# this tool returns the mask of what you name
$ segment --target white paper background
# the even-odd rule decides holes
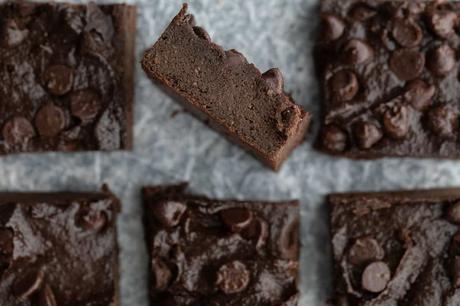
[[[212,197],[250,199],[300,199],[302,204],[302,233],[301,306],[322,306],[330,292],[330,260],[327,212],[323,203],[323,196],[330,192],[354,190],[382,190],[419,187],[440,187],[460,185],[460,163],[445,161],[396,159],[367,162],[358,162],[328,157],[312,150],[311,143],[314,138],[310,134],[309,141],[297,149],[279,173],[273,173],[251,157],[187,114],[180,113],[172,119],[171,114],[181,108],[150,82],[141,70],[139,63],[143,51],[155,41],[180,8],[182,0],[139,0],[136,63],[135,152],[113,153],[49,154],[12,156],[0,159],[0,190],[95,190],[105,181],[123,201],[123,212],[119,221],[119,239],[121,247],[122,306],[147,306],[147,257],[141,220],[140,188],[144,185],[191,181],[192,190]],[[263,71],[276,66],[284,72],[286,90],[292,93],[297,102],[315,114],[315,130],[317,129],[319,104],[317,85],[314,79],[312,53],[314,31],[317,21],[317,0],[191,0],[190,10],[196,17],[198,24],[204,26],[215,41],[227,49],[234,48],[243,53]]]

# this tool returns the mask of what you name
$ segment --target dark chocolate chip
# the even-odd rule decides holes
[[[220,216],[225,225],[233,232],[237,233],[246,228],[251,224],[253,217],[253,213],[249,210],[245,208],[231,208],[220,211]]]
[[[441,12],[437,11],[439,12],[434,12],[430,13],[427,19],[429,26],[433,32],[437,35],[442,38],[448,38],[454,33],[454,29],[457,22],[457,15],[453,12],[445,11]]]
[[[356,265],[368,264],[374,261],[383,259],[385,255],[384,251],[380,244],[372,237],[367,236],[363,237],[356,239],[356,240],[350,249],[348,253],[348,259],[351,264]]]
[[[87,209],[83,209],[81,213],[80,214],[80,220],[79,222],[80,226],[84,228],[85,230],[98,232],[103,230],[108,222],[108,218],[107,214],[103,211],[90,209],[89,208]]]
[[[74,73],[73,69],[64,65],[55,65],[48,67],[43,76],[43,82],[45,86],[51,94],[58,96],[64,95],[71,91],[72,87],[73,87]]]
[[[250,279],[250,274],[247,268],[242,262],[238,261],[233,261],[233,262],[223,265],[219,268],[217,273],[216,284],[220,290],[226,294],[232,294],[244,291],[247,287],[249,283]]]
[[[373,8],[363,3],[359,3],[352,8],[349,14],[352,19],[361,22],[369,19],[377,15],[377,11]]]
[[[451,139],[455,138],[457,127],[458,129],[458,115],[451,109],[445,105],[441,105],[443,106],[438,106],[432,109],[428,112],[428,126],[434,134],[443,139]]]
[[[458,202],[451,205],[448,210],[448,219],[449,221],[454,223],[460,225],[460,202]]]
[[[20,278],[15,281],[13,285],[13,292],[16,297],[21,301],[25,301],[36,292],[41,288],[43,281],[44,277],[44,273],[41,269],[37,270],[32,268],[24,271],[20,276]]]
[[[382,131],[380,127],[373,123],[369,122],[360,121],[354,125],[353,129],[354,135],[357,141],[358,146],[362,149],[369,149],[377,143],[382,139],[383,135]]]
[[[437,76],[445,76],[455,67],[456,61],[455,51],[447,44],[444,44],[440,46],[429,52],[428,63],[428,67],[433,74]]]
[[[419,111],[423,111],[431,106],[433,97],[434,97],[436,91],[435,86],[431,85],[420,79],[417,79],[410,82],[406,87],[406,91],[404,97],[415,109]]]
[[[57,304],[55,296],[50,286],[49,285],[45,285],[43,289],[41,290],[39,295],[38,298],[38,306],[57,306]]]
[[[281,234],[279,238],[278,245],[281,256],[281,258],[285,259],[289,259],[296,260],[299,254],[299,221],[297,218],[286,223],[282,229]]]
[[[263,219],[259,218],[253,218],[253,222],[246,228],[240,233],[243,238],[257,241],[256,242],[256,248],[259,249],[263,248],[265,246],[270,233],[269,232],[269,227],[267,223]]]
[[[175,227],[180,223],[181,219],[187,208],[185,204],[181,202],[170,200],[165,200],[151,206],[151,211],[155,219],[163,226],[169,228]]]
[[[352,71],[346,70],[340,70],[333,75],[329,82],[331,92],[335,100],[340,102],[343,101],[349,101],[353,99],[357,94],[359,89],[359,85],[358,80],[356,76]]]
[[[410,130],[410,113],[409,108],[399,103],[388,108],[383,115],[383,124],[385,132],[392,138],[397,139],[404,139],[408,134]]]
[[[23,117],[17,116],[7,121],[3,127],[2,134],[5,141],[7,145],[12,146],[21,145],[26,146],[29,140],[35,136],[35,131],[30,121]]]
[[[209,41],[211,41],[211,38],[207,31],[203,28],[198,26],[194,26],[193,29],[194,33],[200,38]]]
[[[393,28],[392,32],[393,36],[398,43],[403,47],[411,48],[418,46],[421,42],[423,37],[423,33],[421,28],[417,23],[410,19],[403,19],[397,18],[393,23]]]
[[[455,256],[453,262],[452,270],[453,279],[453,283],[455,287],[456,288],[460,288],[460,256]]]
[[[422,73],[425,65],[425,58],[424,54],[418,51],[411,49],[400,49],[393,52],[389,64],[390,68],[397,77],[403,81],[407,81],[415,79]]]
[[[285,136],[290,137],[288,136],[293,136],[297,129],[295,128],[301,119],[300,120],[301,114],[301,109],[296,105],[283,109],[279,109],[276,114],[277,130]]]
[[[119,149],[121,146],[121,129],[120,124],[118,120],[110,110],[106,110],[102,115],[99,120],[95,128],[95,135],[100,149],[110,151]]]
[[[29,30],[25,29],[21,29],[16,21],[12,19],[10,19],[5,21],[3,36],[4,41],[7,47],[15,47],[19,45],[27,38],[29,34]]]
[[[72,115],[80,119],[84,125],[94,120],[97,116],[101,107],[102,102],[98,94],[91,90],[78,90],[80,91],[73,92],[70,97],[70,107]]]
[[[62,108],[52,103],[46,103],[39,109],[35,116],[34,122],[39,134],[44,137],[53,137],[58,135],[61,131],[65,129],[68,121],[66,114]]]
[[[352,65],[365,63],[373,58],[373,54],[374,52],[371,46],[362,40],[358,39],[353,39],[344,45],[343,51],[344,59],[345,63]]]
[[[284,80],[281,71],[277,68],[273,68],[269,70],[262,74],[262,78],[267,84],[272,91],[277,94],[282,94],[284,89]]]
[[[347,133],[338,127],[334,125],[330,125],[325,128],[323,133],[322,142],[322,146],[326,149],[331,152],[338,153],[345,151],[347,145],[348,139]]]
[[[332,41],[336,40],[341,37],[345,29],[345,22],[339,17],[335,15],[331,14],[323,14],[321,17],[321,35],[320,39],[327,41]]]
[[[390,280],[391,276],[391,272],[387,264],[383,262],[374,262],[367,266],[364,271],[362,277],[362,287],[369,292],[378,293],[384,290]]]
[[[158,258],[153,258],[152,260],[152,264],[153,284],[153,288],[156,290],[165,290],[169,285],[172,279],[172,273],[169,267],[168,266],[162,259]]]

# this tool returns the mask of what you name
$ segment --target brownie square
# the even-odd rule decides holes
[[[9,1],[0,5],[0,155],[24,152],[110,150],[132,149],[133,66],[134,60],[135,7],[126,5],[97,5],[93,3],[82,5],[59,3],[34,3],[23,1]]]
[[[263,202],[233,201],[212,200],[204,197],[191,195],[186,192],[186,183],[182,185],[149,187],[143,188],[143,198],[145,213],[146,235],[150,258],[150,289],[151,305],[192,306],[204,305],[251,306],[255,305],[294,306],[298,303],[297,281],[299,246],[298,240],[299,220],[297,201],[275,203]]]
[[[403,305],[420,306],[424,305],[443,306],[460,305],[460,189],[440,189],[398,192],[338,194],[329,196],[328,201],[331,211],[332,248],[334,265],[335,295],[334,306],[370,306]]]
[[[310,121],[310,115],[294,102],[291,96],[285,93],[283,77],[279,69],[274,68],[262,73],[241,54],[235,50],[225,50],[220,46],[212,42],[210,37],[203,28],[196,26],[194,16],[187,13],[186,3],[180,12],[174,19],[155,44],[146,52],[141,64],[148,76],[179,100],[185,108],[241,146],[274,170],[278,170],[294,149],[305,137]]]
[[[120,209],[119,201],[105,187],[103,192],[93,193],[0,193],[0,305],[17,306],[89,306],[119,306],[118,271],[118,253],[116,219]]]
[[[459,23],[460,3],[444,1],[388,1],[322,0],[321,5],[322,28],[318,40],[315,58],[323,96],[323,128],[318,140],[318,147],[326,152],[352,158],[406,157],[459,158],[459,124],[460,84],[458,72],[458,50],[460,46]]]

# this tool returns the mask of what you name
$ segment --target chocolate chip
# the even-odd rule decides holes
[[[58,135],[62,130],[66,128],[67,123],[68,119],[64,110],[60,107],[52,103],[46,103],[39,109],[35,116],[34,122],[39,134],[44,137],[53,137]]]
[[[94,120],[97,116],[101,107],[102,102],[98,94],[91,90],[78,90],[80,91],[73,92],[70,97],[70,107],[72,115],[80,119],[84,125]]]
[[[233,232],[237,233],[246,228],[251,224],[253,217],[253,213],[249,210],[245,208],[231,208],[220,211],[220,216],[225,225]]]
[[[29,34],[29,30],[20,28],[16,21],[12,19],[9,19],[5,21],[3,32],[1,36],[3,36],[4,42],[5,43],[7,47],[14,47],[18,46],[27,38]]]
[[[460,200],[459,202],[455,203],[449,207],[448,212],[448,219],[449,221],[460,225]]]
[[[55,296],[50,286],[49,285],[45,285],[43,289],[41,290],[39,295],[38,298],[38,306],[57,306],[57,304]]]
[[[457,15],[453,12],[446,11],[442,12],[435,12],[431,13],[428,17],[428,23],[432,31],[437,35],[442,38],[448,38],[454,33],[454,29],[457,22]]]
[[[365,63],[373,58],[373,51],[371,47],[367,43],[362,40],[358,39],[352,39],[345,45],[343,49],[344,59],[345,63],[350,65],[359,64]]]
[[[361,3],[359,3],[352,8],[349,14],[351,18],[357,21],[361,22],[369,19],[373,17],[377,14],[376,10],[369,6],[365,4]]]
[[[262,79],[266,82],[269,87],[274,93],[279,94],[283,93],[284,87],[284,80],[281,71],[277,68],[273,68],[269,70],[262,74]]]
[[[246,267],[242,262],[238,261],[233,261],[233,262],[223,265],[218,269],[217,275],[216,284],[220,290],[226,294],[232,294],[240,292],[245,290],[249,284],[250,278],[250,274]]]
[[[444,76],[448,74],[455,66],[456,62],[455,52],[448,44],[444,44],[440,46],[429,52],[428,63],[428,67],[432,73],[438,76]]]
[[[348,70],[340,70],[333,75],[329,82],[331,92],[335,100],[340,102],[345,101],[349,101],[353,99],[356,95],[358,93],[359,87],[358,79],[354,73]]]
[[[163,226],[169,228],[175,227],[180,224],[181,219],[187,208],[185,204],[181,202],[170,200],[165,200],[151,206],[151,211],[155,219]]]
[[[162,259],[158,258],[154,258],[152,261],[152,265],[153,283],[153,288],[156,290],[165,290],[169,285],[172,279],[172,273],[168,266]]]
[[[432,109],[428,113],[428,126],[434,134],[438,136],[443,139],[451,139],[455,138],[457,127],[458,129],[458,117],[456,113],[451,109],[447,106],[443,105],[442,106],[438,106]]]
[[[460,288],[460,256],[455,256],[453,262],[452,269],[453,281],[455,288]]]
[[[282,229],[281,234],[279,238],[278,245],[281,256],[281,258],[286,259],[292,259],[294,260],[298,258],[299,252],[299,221],[297,218],[286,223]]]
[[[194,33],[200,38],[210,42],[211,41],[211,37],[210,36],[204,28],[198,26],[194,26],[193,29]]]
[[[410,113],[409,108],[401,104],[395,104],[386,110],[383,116],[383,124],[385,132],[391,137],[395,139],[404,139],[408,135],[410,128]]]
[[[400,49],[393,52],[389,64],[390,68],[396,76],[400,79],[404,81],[412,80],[418,77],[423,71],[425,64],[425,58],[424,54],[418,51],[411,49]]]
[[[85,230],[99,232],[103,230],[108,222],[108,218],[107,214],[103,211],[86,208],[87,209],[82,209],[82,210],[79,217],[80,218],[79,222],[80,226],[84,228]]]
[[[12,146],[21,145],[26,146],[29,140],[35,136],[35,131],[30,121],[23,117],[17,116],[7,121],[3,127],[2,134],[5,141],[7,145]]]
[[[118,120],[110,110],[106,110],[102,115],[99,120],[95,128],[95,135],[99,145],[99,149],[104,150],[110,151],[119,149],[121,145],[121,134],[120,136],[121,129],[120,124]]]
[[[322,146],[327,150],[334,153],[339,153],[345,151],[347,145],[348,137],[346,132],[334,125],[330,125],[325,128],[323,133],[322,142]]]
[[[345,24],[343,20],[339,17],[335,15],[329,14],[323,14],[321,17],[321,39],[327,41],[332,41],[336,40],[341,37],[345,29]]]
[[[390,280],[391,276],[391,272],[387,264],[383,262],[374,262],[366,267],[363,273],[362,278],[362,287],[369,292],[378,293],[384,290]]]
[[[436,91],[435,86],[428,84],[425,81],[417,79],[410,82],[406,87],[406,91],[403,97],[417,110],[422,111],[428,108],[432,104],[432,100],[434,96]]]
[[[71,91],[73,85],[74,73],[73,69],[64,65],[53,65],[48,68],[43,75],[43,82],[45,86],[49,91],[52,95],[60,96],[64,95]]]
[[[19,279],[14,282],[13,287],[13,292],[16,297],[21,301],[25,301],[36,292],[39,290],[43,282],[44,277],[44,273],[41,269],[37,270],[33,269],[27,269],[21,274]]]
[[[358,265],[367,264],[374,261],[383,259],[385,254],[383,249],[378,242],[378,241],[371,237],[367,236],[366,237],[358,238],[354,243],[350,249],[348,253],[348,259],[350,263],[354,265]]]
[[[287,137],[292,136],[297,132],[296,126],[300,122],[301,114],[301,110],[297,105],[294,105],[283,109],[281,108],[277,111],[276,116],[277,130]]]
[[[246,228],[244,230],[240,232],[240,235],[246,239],[256,240],[256,248],[259,249],[263,248],[265,245],[269,236],[269,227],[267,223],[263,220],[260,218],[253,218],[253,222]]]
[[[398,43],[403,47],[409,48],[418,46],[421,42],[423,37],[423,33],[421,28],[417,23],[410,19],[403,19],[397,18],[393,23],[393,28],[392,32],[393,36]]]
[[[377,143],[382,139],[383,134],[380,127],[373,123],[361,121],[354,125],[353,130],[355,136],[359,147],[362,149],[369,149]]]

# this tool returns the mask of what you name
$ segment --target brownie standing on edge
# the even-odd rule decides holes
[[[118,255],[116,219],[120,209],[119,201],[105,188],[101,193],[0,193],[0,305],[11,306],[119,306],[118,271]]]
[[[186,193],[187,184],[172,186],[147,187],[143,189],[147,243],[150,256],[150,287],[151,305],[186,306],[218,305],[225,306],[296,306],[298,302],[297,280],[299,248],[298,240],[299,220],[297,201],[276,203],[213,200]]]
[[[434,306],[460,306],[460,189],[431,190],[384,193],[361,193],[332,195],[327,199],[331,209],[332,250],[333,248],[336,293],[335,306],[385,306],[389,305]]]
[[[317,144],[321,149],[330,153],[353,158],[375,158],[387,156],[412,157],[460,158],[460,131],[459,122],[460,90],[459,69],[457,51],[460,47],[459,23],[460,3],[443,1],[387,1],[321,0],[322,29],[316,49],[316,62],[323,95],[323,128]]]
[[[60,3],[33,3],[21,1],[0,4],[0,155],[23,152],[109,150],[130,149],[132,145],[132,119],[134,46],[136,11],[135,6],[121,5],[80,5]]]
[[[304,138],[310,122],[310,115],[297,105],[289,95],[284,92],[283,78],[279,69],[272,69],[262,74],[254,65],[248,63],[242,54],[234,50],[225,51],[219,46],[212,42],[209,36],[203,28],[195,26],[194,16],[187,14],[187,4],[182,9],[152,48],[146,52],[142,61],[142,66],[150,78],[165,87],[167,91],[178,97],[186,108],[220,132],[239,144],[270,167],[277,170],[292,151]]]

